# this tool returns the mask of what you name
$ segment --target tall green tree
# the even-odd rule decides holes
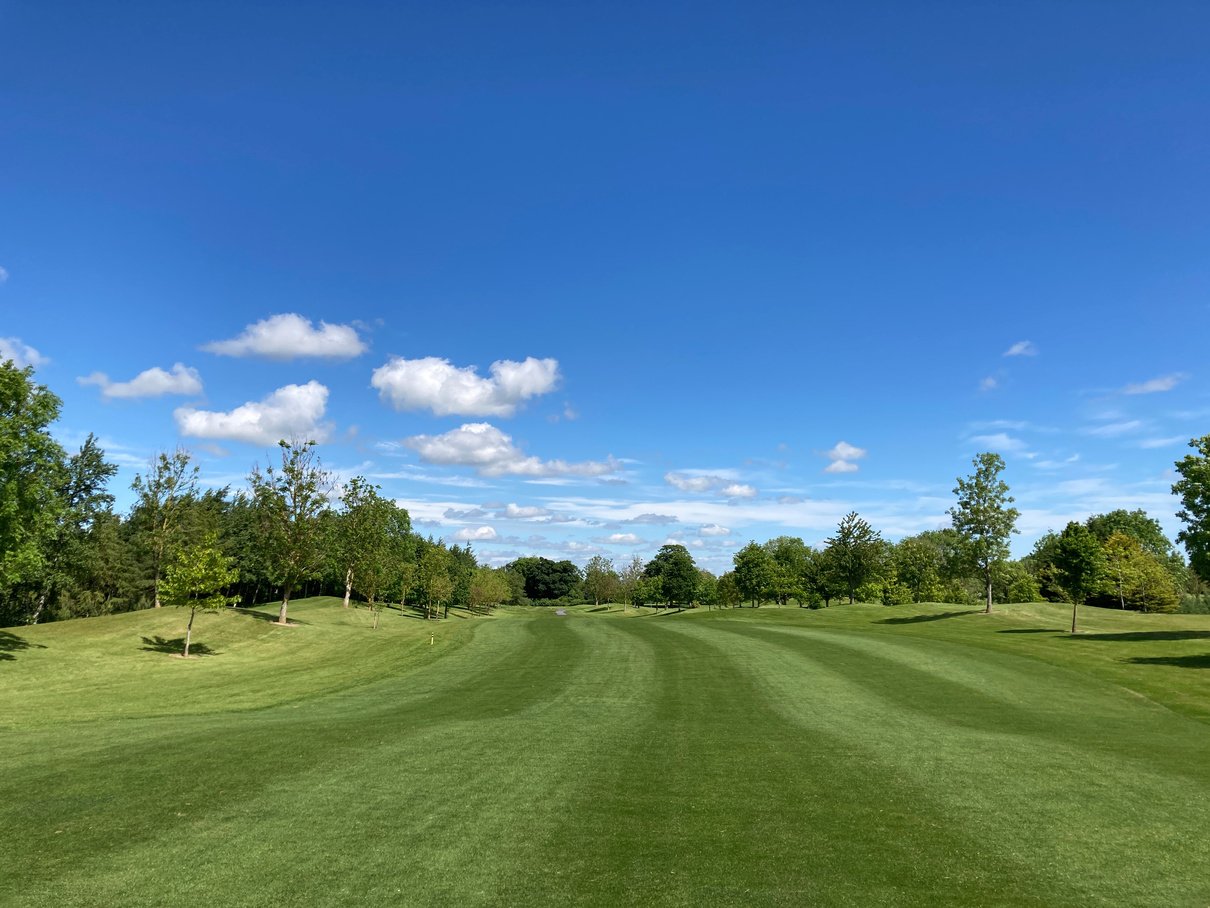
[[[138,537],[151,558],[153,603],[156,608],[161,607],[160,584],[164,566],[175,546],[181,543],[181,519],[183,511],[196,494],[199,469],[193,462],[190,452],[179,447],[170,455],[162,451],[153,458],[146,474],[137,474],[131,486],[137,499],[130,519],[139,530]]]
[[[792,598],[804,599],[805,595],[803,580],[807,570],[807,563],[810,557],[809,551],[801,538],[782,535],[765,542],[764,547],[769,554],[771,572],[768,592],[780,605],[784,605]]]
[[[1076,634],[1078,608],[1097,587],[1103,578],[1105,568],[1103,551],[1100,543],[1083,523],[1070,522],[1059,537],[1055,550],[1056,565],[1060,582],[1073,603],[1071,633]]]
[[[0,597],[0,612],[7,612],[5,623],[36,620],[45,606],[50,549],[55,539],[63,509],[64,453],[47,428],[58,418],[62,401],[34,379],[32,367],[19,368],[10,360],[0,363]]]
[[[185,659],[189,657],[193,622],[199,611],[216,612],[239,601],[239,597],[227,594],[226,590],[238,581],[238,571],[232,566],[231,559],[221,554],[215,534],[209,534],[200,543],[186,546],[176,551],[167,568],[162,586],[163,599],[168,605],[190,608],[190,613],[182,654]]]
[[[368,600],[376,601],[376,596],[370,595],[380,591],[384,583],[389,553],[388,529],[395,503],[379,495],[379,487],[368,482],[363,476],[352,477],[344,489],[341,498],[343,509],[329,524],[327,555],[334,559],[343,578],[344,588],[343,606],[348,609],[355,586]]]
[[[959,533],[963,555],[979,573],[984,583],[986,594],[986,613],[992,612],[994,575],[997,566],[1009,557],[1009,537],[1016,531],[1015,524],[1020,512],[1011,506],[1014,500],[1009,494],[1009,485],[999,476],[1006,465],[998,453],[987,452],[976,455],[973,461],[975,471],[968,477],[958,478],[954,493],[958,499],[956,505],[949,510],[954,529]]]
[[[332,487],[332,475],[322,468],[313,441],[283,441],[279,442],[281,465],[276,470],[271,463],[263,470],[255,466],[249,478],[260,522],[260,543],[270,581],[282,588],[282,600],[277,623],[288,624],[287,613],[291,593],[302,583],[319,575],[324,563],[321,531],[321,516],[328,506],[328,494]]]
[[[1190,440],[1189,445],[1196,453],[1190,454],[1175,463],[1175,468],[1181,477],[1172,487],[1172,492],[1181,499],[1182,508],[1176,515],[1185,525],[1176,538],[1186,547],[1192,568],[1203,581],[1210,581],[1210,434]]]
[[[855,601],[857,589],[876,576],[880,566],[883,550],[881,535],[865,520],[855,512],[850,512],[839,523],[836,534],[826,540],[828,554],[834,566],[835,574],[840,580],[851,604]]]
[[[732,574],[735,585],[743,599],[751,600],[754,607],[758,607],[766,596],[773,578],[773,566],[771,557],[765,547],[751,540],[750,542],[733,555],[733,569]]]

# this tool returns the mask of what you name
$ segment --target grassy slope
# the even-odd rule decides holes
[[[1073,640],[1059,632],[1068,613],[1054,606],[1015,606],[991,617],[953,607],[773,609],[663,615],[574,608],[566,619],[538,609],[436,624],[387,614],[375,633],[366,614],[314,599],[291,608],[303,625],[287,630],[239,613],[201,619],[195,638],[218,653],[185,662],[157,651],[155,639],[180,636],[182,614],[148,612],[16,631],[0,640],[0,791],[0,838],[8,844],[0,900],[17,905],[166,905],[207,899],[229,905],[616,903],[671,904],[1204,904],[1209,900],[1210,730],[1210,618],[1085,612],[1087,634]]]

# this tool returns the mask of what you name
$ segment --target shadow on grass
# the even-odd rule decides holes
[[[277,624],[277,613],[263,612],[252,609],[234,608],[233,612],[258,620],[270,623]],[[287,618],[288,624],[293,625],[304,625],[309,622],[299,620],[288,613]]]
[[[0,661],[10,661],[16,658],[14,653],[33,648],[40,649],[46,649],[44,645],[33,643],[14,634],[4,631],[0,631]]]
[[[878,621],[879,624],[900,625],[922,623],[980,613],[976,610],[968,610],[934,614],[926,614],[888,618]]]
[[[1210,654],[1157,657],[1137,657],[1127,660],[1131,663],[1138,664],[1169,665],[1179,667],[1202,669],[1210,669]]]
[[[1171,631],[1156,631],[1113,633],[1081,633],[1074,639],[1089,640],[1127,642],[1150,642],[1210,639],[1210,631],[1202,630],[1175,630]]]
[[[169,639],[158,635],[141,637],[144,645],[141,649],[147,651],[178,655],[182,653],[184,648],[185,638],[183,637]],[[218,655],[218,653],[204,643],[193,642],[190,646],[190,656],[205,656]]]
[[[1008,634],[1062,634],[1067,632],[1058,629],[1036,628],[1011,628],[997,631],[997,633]]]

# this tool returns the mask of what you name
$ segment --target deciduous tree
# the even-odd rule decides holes
[[[217,537],[212,534],[204,538],[201,543],[186,546],[175,551],[164,576],[162,586],[163,601],[170,605],[189,608],[190,612],[182,656],[188,659],[194,619],[198,611],[215,612],[238,602],[240,597],[227,595],[226,590],[238,581],[238,572],[231,563],[231,559],[223,555],[217,544]]]
[[[1187,455],[1174,465],[1181,477],[1172,487],[1172,492],[1180,498],[1183,507],[1176,515],[1186,524],[1177,537],[1178,541],[1184,544],[1192,567],[1203,581],[1210,581],[1210,434],[1190,440],[1189,445],[1196,453]]]
[[[1104,556],[1099,542],[1083,523],[1070,522],[1059,537],[1055,550],[1056,565],[1060,582],[1073,603],[1071,633],[1076,634],[1078,606],[1083,603],[1101,580],[1104,572]]]
[[[265,555],[264,562],[272,582],[282,587],[282,601],[277,623],[286,624],[290,596],[297,586],[319,574],[324,563],[320,529],[321,515],[328,507],[328,495],[332,486],[331,474],[322,469],[312,441],[283,441],[278,443],[281,450],[281,467],[277,470],[270,464],[263,471],[257,466],[248,477],[255,499],[260,525],[260,543]]]
[[[199,469],[192,461],[191,453],[179,447],[170,455],[162,451],[153,458],[146,475],[137,474],[131,486],[136,495],[136,503],[130,519],[139,530],[138,535],[151,558],[153,577],[152,582],[154,607],[161,607],[160,582],[164,566],[174,547],[180,543],[181,515],[187,504],[196,494]]]
[[[1010,506],[1014,500],[1008,493],[1010,487],[999,477],[1006,464],[998,453],[985,452],[977,455],[972,462],[976,470],[967,478],[958,478],[954,493],[959,500],[949,511],[955,530],[959,533],[963,554],[970,564],[976,568],[984,582],[986,594],[986,613],[992,612],[993,584],[995,567],[1009,557],[1009,536],[1018,530],[1014,527],[1020,511]]]
[[[735,584],[743,599],[751,600],[754,607],[758,607],[765,597],[771,585],[773,573],[773,564],[768,552],[765,548],[754,541],[750,541],[733,556],[733,575]]]

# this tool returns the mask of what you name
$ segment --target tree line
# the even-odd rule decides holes
[[[128,514],[117,514],[109,484],[117,472],[92,434],[70,455],[48,432],[61,407],[60,399],[11,362],[0,364],[0,624],[19,624],[178,604],[196,609],[279,600],[278,621],[286,623],[292,597],[323,594],[341,597],[346,608],[357,598],[377,612],[387,604],[438,618],[454,606],[484,611],[500,604],[607,602],[675,607],[787,604],[823,608],[837,601],[983,603],[1052,600],[1083,603],[1160,613],[1199,603],[1210,572],[1210,435],[1190,442],[1195,452],[1176,463],[1184,529],[1178,537],[1191,556],[1188,566],[1156,521],[1142,511],[1113,510],[1044,535],[1025,558],[1009,559],[1009,540],[1019,515],[1001,475],[1005,463],[995,452],[976,455],[970,476],[958,477],[950,526],[890,542],[857,513],[847,514],[820,548],[789,535],[743,546],[721,577],[699,567],[685,546],[668,542],[647,562],[636,556],[620,568],[598,554],[582,569],[571,561],[524,556],[499,569],[480,565],[470,548],[413,533],[408,512],[362,476],[338,486],[309,440],[281,441],[278,461],[253,467],[245,490],[199,488],[198,467],[187,450],[158,454],[133,480],[134,503]]]

